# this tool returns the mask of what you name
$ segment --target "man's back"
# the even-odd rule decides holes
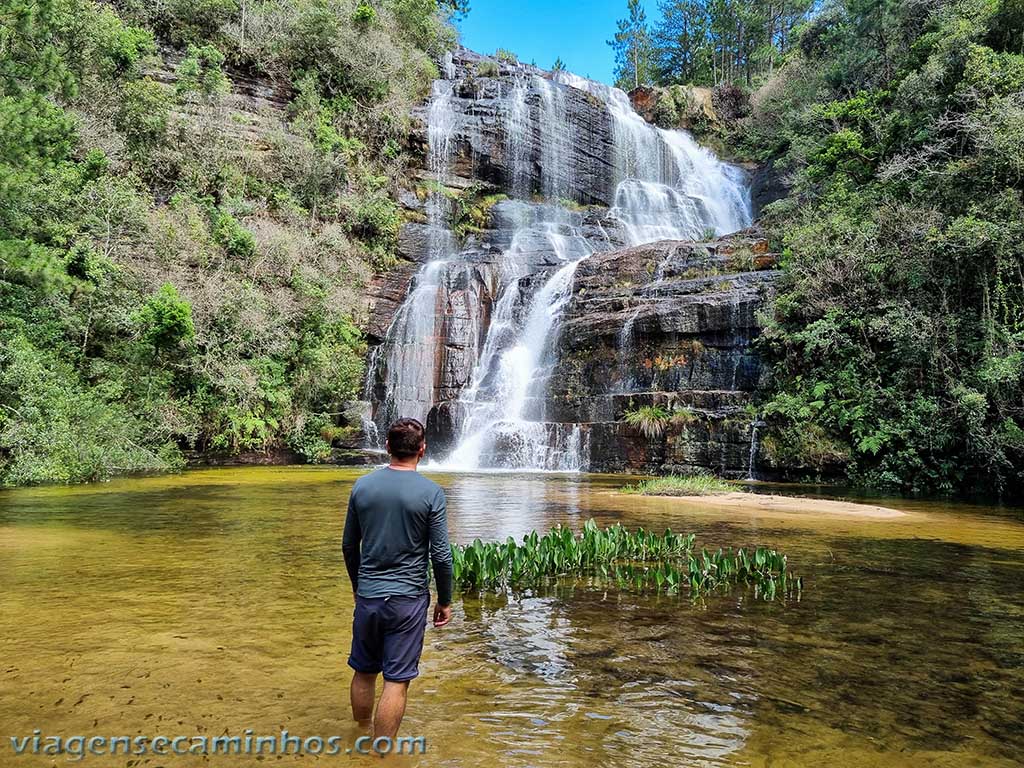
[[[357,480],[350,494],[343,541],[343,549],[357,594],[362,597],[417,596],[428,591],[427,565],[429,556],[436,569],[450,564],[445,498],[441,487],[417,472],[384,467]],[[440,601],[446,604],[451,594],[439,594]],[[439,591],[446,591],[439,583]]]
[[[390,425],[385,446],[391,457],[391,465],[363,477],[353,485],[349,499],[343,539],[345,562],[356,594],[353,615],[352,644],[348,664],[355,671],[350,685],[353,719],[366,725],[373,716],[374,737],[394,738],[404,714],[409,682],[417,676],[429,606],[427,559],[431,560],[438,594],[433,616],[433,627],[443,627],[451,620],[452,556],[448,540],[445,497],[441,487],[414,471],[427,450],[423,426],[417,419],[403,418]],[[385,683],[377,706],[374,712],[376,680],[381,673]]]

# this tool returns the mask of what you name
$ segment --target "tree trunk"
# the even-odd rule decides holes
[[[245,31],[247,11],[247,4],[246,0],[242,0],[241,3],[240,36],[239,43],[239,53],[244,55]]]

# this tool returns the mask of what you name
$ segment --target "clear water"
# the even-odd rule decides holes
[[[428,753],[401,764],[472,768],[498,766],[1012,766],[1024,752],[1024,519],[1021,512],[948,503],[890,502],[912,514],[891,520],[740,511],[614,494],[625,479],[603,475],[433,474],[448,491],[452,535],[459,542],[515,536],[559,522],[579,528],[586,519],[695,532],[709,546],[763,544],[782,547],[807,584],[800,602],[765,604],[739,592],[694,605],[688,600],[567,583],[544,593],[458,598],[453,624],[441,631],[428,628],[421,678],[412,686],[404,733],[426,736]],[[348,722],[346,658],[352,602],[339,547],[346,494],[357,471],[333,468],[255,468],[194,471],[179,476],[121,480],[97,486],[0,491],[1,720],[5,736],[32,733],[90,734],[278,732],[356,736]],[[145,766],[260,765],[239,756],[205,762],[177,756]],[[65,759],[13,758],[6,738],[0,746],[0,765],[65,765]],[[124,759],[85,758],[83,765],[124,765]],[[315,760],[269,759],[266,764],[313,765]]]

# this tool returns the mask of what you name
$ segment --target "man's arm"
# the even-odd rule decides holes
[[[437,603],[435,607],[433,620],[434,626],[442,626],[449,623],[451,616],[452,584],[452,556],[449,542],[445,495],[439,488],[431,506],[429,535],[430,553],[437,593]]]
[[[358,590],[358,576],[361,557],[361,530],[357,514],[354,508],[353,498],[355,494],[350,493],[342,543],[342,550],[354,593]]]

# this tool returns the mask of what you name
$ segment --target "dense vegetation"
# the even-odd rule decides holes
[[[579,535],[558,525],[542,536],[533,531],[519,545],[510,536],[505,543],[475,541],[468,546],[452,545],[454,583],[464,591],[535,588],[560,577],[585,578],[612,583],[621,588],[651,589],[675,594],[687,589],[692,599],[734,587],[752,586],[755,596],[768,600],[799,593],[802,588],[802,578],[789,573],[786,556],[773,549],[737,550],[695,553],[695,534],[678,534],[668,530],[661,534],[645,530],[629,531],[619,524],[602,529],[590,518]]]
[[[0,0],[0,483],[89,480],[121,471],[164,469],[180,465],[187,450],[242,450],[286,445],[313,461],[325,458],[339,432],[338,406],[358,392],[364,374],[359,292],[374,270],[389,265],[400,219],[393,193],[405,170],[405,114],[436,74],[432,58],[454,42],[444,14],[465,8],[432,0],[387,0],[371,4],[352,0],[170,0],[165,2],[69,0]],[[237,96],[238,81],[259,77],[256,95]],[[251,109],[247,103],[262,96],[271,102]]]
[[[871,484],[919,489],[969,488],[995,490],[1020,487],[1024,460],[1024,101],[1024,6],[1015,0],[981,0],[923,5],[877,1],[826,8],[803,32],[799,51],[761,94],[744,141],[761,159],[771,159],[791,176],[791,195],[766,212],[772,229],[784,244],[785,280],[764,338],[764,349],[775,371],[775,395],[766,408],[777,430],[766,445],[776,460],[813,466],[839,455],[855,479]]]
[[[737,153],[771,164],[787,181],[788,196],[764,210],[764,221],[784,251],[784,280],[761,345],[774,373],[765,414],[773,429],[762,443],[770,463],[814,472],[844,468],[854,480],[872,485],[920,489],[1019,489],[1024,471],[1024,85],[1024,5],[1018,0],[835,0],[818,8],[768,57],[769,67],[733,69],[734,88],[754,78],[748,116],[733,122],[726,138]],[[652,68],[652,80],[667,85],[687,78],[709,83],[706,45],[720,51],[720,35],[700,31],[693,43],[675,35],[673,47],[657,47],[667,36],[652,33],[650,61],[706,63]]]
[[[743,82],[748,86],[761,76],[770,75],[796,43],[798,27],[818,3],[813,0],[660,0],[658,20],[651,25],[639,0],[627,0],[626,16],[618,22],[618,32],[609,43],[616,53],[616,85],[628,89],[641,85],[664,84],[722,85]]]
[[[393,199],[408,167],[406,114],[436,74],[432,60],[454,41],[445,16],[466,10],[463,0],[170,0],[157,4],[129,0],[0,0],[0,483],[89,480],[117,472],[180,467],[187,453],[289,447],[310,461],[324,460],[345,434],[342,404],[358,392],[363,376],[361,289],[374,272],[391,265],[401,215]],[[1024,4],[1019,0],[833,0],[827,4],[754,0],[663,0],[655,25],[632,0],[613,40],[621,83],[664,86],[656,118],[670,125],[692,106],[685,84],[713,85],[718,137],[736,154],[771,164],[789,191],[762,214],[783,255],[784,278],[760,344],[773,374],[762,410],[764,462],[810,474],[844,471],[860,483],[916,489],[1014,489],[1024,473]],[[652,406],[628,415],[628,424],[650,436],[681,415]]]

